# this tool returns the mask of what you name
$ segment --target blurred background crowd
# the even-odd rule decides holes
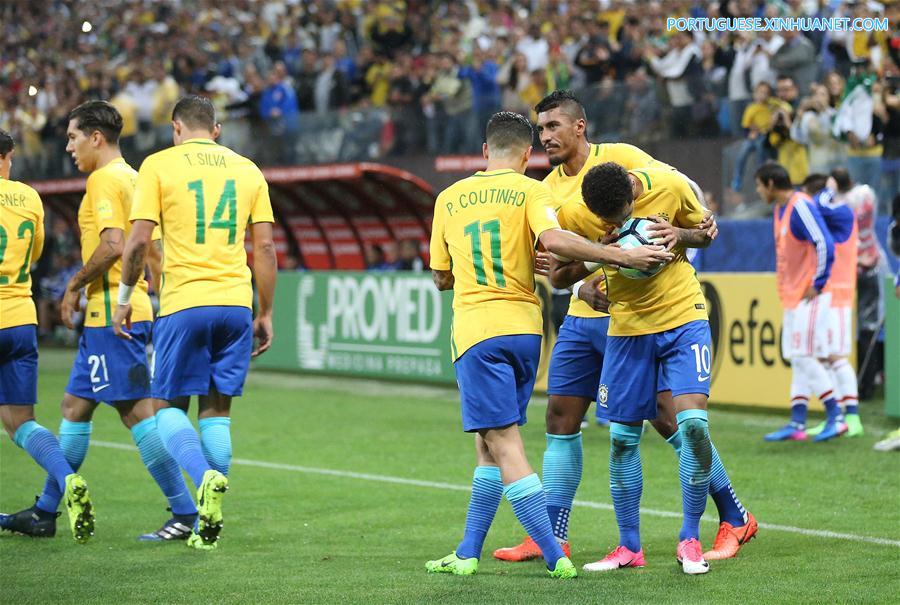
[[[729,179],[729,206],[743,202],[743,173],[766,156],[786,161],[798,184],[808,171],[848,164],[855,179],[883,192],[900,189],[900,30],[900,4],[807,0],[654,1],[470,0],[465,2],[325,0],[182,0],[162,3],[145,0],[53,0],[41,3],[13,2],[0,5],[0,25],[4,40],[0,57],[0,127],[10,129],[20,142],[29,177],[69,175],[74,170],[63,152],[66,112],[79,102],[95,98],[111,100],[124,116],[123,151],[132,162],[169,143],[169,111],[180,93],[201,92],[212,96],[222,111],[223,143],[243,151],[265,166],[421,153],[450,154],[479,152],[486,117],[501,108],[527,113],[548,92],[558,88],[576,89],[588,109],[591,138],[642,143],[665,137],[728,137],[747,140],[737,147]],[[666,30],[666,17],[748,17],[807,16],[889,17],[893,31],[861,32],[680,33]],[[833,126],[849,96],[850,117]]]

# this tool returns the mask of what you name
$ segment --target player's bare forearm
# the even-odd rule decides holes
[[[125,242],[123,229],[108,228],[101,231],[99,244],[83,267],[71,278],[67,286],[67,290],[76,291],[80,290],[109,270],[122,256]]]
[[[453,289],[455,282],[455,278],[450,270],[439,270],[433,269],[432,274],[433,280],[438,290],[443,291]]]
[[[122,254],[122,271],[121,282],[127,286],[133,286],[143,274],[146,261],[151,242],[152,233],[156,223],[144,220],[135,220],[132,229]]]
[[[675,228],[679,246],[687,248],[706,248],[712,243],[713,239],[709,234],[709,230],[697,228],[693,229],[677,228]]]
[[[591,274],[581,261],[576,261],[564,263],[551,257],[549,278],[553,287],[558,289],[569,288],[574,284]]]
[[[608,264],[620,264],[624,259],[621,249],[610,246],[598,245],[583,237],[572,232],[559,229],[552,229],[543,232],[540,237],[541,242],[547,250],[554,254],[578,260]],[[579,280],[575,279],[572,283]]]
[[[251,228],[251,235],[253,244],[253,271],[256,282],[259,305],[259,316],[271,316],[273,308],[275,286],[277,275],[277,259],[275,247],[272,235],[272,223],[254,223]]]
[[[152,242],[147,259],[147,266],[150,271],[151,287],[159,295],[161,282],[162,247],[161,240],[157,239]]]

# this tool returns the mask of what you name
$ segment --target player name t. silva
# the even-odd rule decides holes
[[[192,152],[183,154],[189,165],[194,166],[207,166],[227,168],[225,157],[221,154],[201,152]]]
[[[455,211],[486,204],[499,204],[521,206],[525,203],[526,197],[525,191],[507,188],[489,188],[460,194],[457,200],[446,201],[445,206],[451,216]]]

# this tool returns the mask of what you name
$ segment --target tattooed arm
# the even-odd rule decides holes
[[[154,292],[159,296],[161,284],[162,243],[161,245],[161,239],[154,239],[150,247],[147,262],[150,273],[151,286]]]
[[[122,329],[123,321],[130,330],[131,324],[131,310],[130,300],[131,290],[143,273],[152,238],[155,222],[139,219],[133,222],[132,230],[126,243],[122,258],[122,272],[118,302],[113,317],[112,326],[116,335],[130,340],[131,336]],[[123,300],[123,291],[127,292]]]
[[[108,228],[101,231],[99,244],[83,267],[69,280],[60,306],[61,318],[66,327],[73,330],[72,315],[80,309],[80,293],[83,288],[108,271],[122,255],[125,241],[123,229]]]

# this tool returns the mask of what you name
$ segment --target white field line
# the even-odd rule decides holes
[[[382,475],[269,462],[237,458],[233,458],[233,464],[258,468],[355,479],[418,487],[457,491],[470,491],[472,487],[465,485],[437,482]],[[765,523],[760,523],[759,527],[764,529],[792,533],[819,538],[844,540],[889,546],[900,547],[900,540],[813,529]],[[136,447],[129,444],[97,440],[92,440],[90,445],[122,450],[137,451]],[[641,508],[641,513],[650,516],[669,518],[682,518],[680,512]],[[579,500],[574,501],[575,506],[603,510],[613,510],[613,506],[607,503]],[[703,521],[716,523],[715,519],[704,516]]]

